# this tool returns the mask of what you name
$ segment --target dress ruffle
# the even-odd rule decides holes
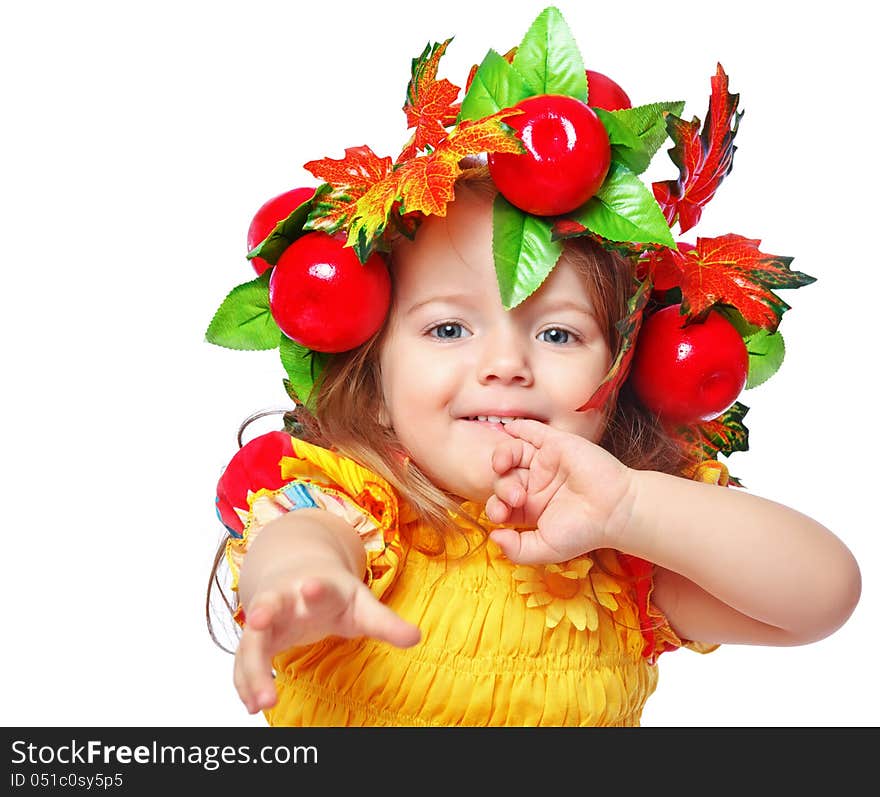
[[[393,490],[384,479],[354,462],[331,451],[285,435],[291,444],[285,447],[260,445],[258,437],[248,445],[257,444],[252,450],[244,446],[236,456],[245,462],[233,460],[231,472],[238,478],[241,473],[269,474],[271,482],[280,485],[274,489],[263,489],[254,481],[244,490],[237,484],[237,493],[245,506],[234,507],[235,515],[241,519],[241,532],[230,534],[226,548],[226,558],[232,574],[231,588],[237,591],[241,565],[248,548],[268,523],[292,510],[310,505],[329,511],[347,521],[360,536],[367,554],[366,582],[380,598],[391,581],[399,559],[399,546],[393,545],[398,529],[398,502]],[[274,465],[277,473],[265,464],[260,468],[250,466],[252,458],[264,456],[267,452],[273,457],[280,455]],[[218,495],[228,496],[236,492],[221,477]]]

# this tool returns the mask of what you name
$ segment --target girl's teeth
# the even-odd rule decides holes
[[[475,416],[474,420],[481,421],[486,421],[494,423],[499,423],[506,424],[507,422],[520,419],[519,417],[512,417],[490,416]]]

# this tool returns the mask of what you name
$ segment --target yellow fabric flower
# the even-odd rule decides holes
[[[621,585],[607,574],[600,571],[592,572],[593,562],[589,555],[563,563],[532,566],[519,566],[513,572],[514,579],[518,582],[517,593],[528,596],[526,605],[531,608],[543,608],[546,616],[546,626],[553,629],[566,617],[579,630],[597,631],[599,623],[598,605],[613,611],[619,607],[614,595],[621,592]]]

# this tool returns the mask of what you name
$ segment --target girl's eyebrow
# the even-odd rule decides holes
[[[438,302],[447,302],[449,303],[462,302],[469,305],[472,301],[469,295],[464,293],[455,293],[429,297],[429,298],[421,301],[414,304],[406,311],[406,315],[410,315],[420,308],[428,304]]]
[[[591,306],[571,299],[560,298],[555,300],[538,300],[543,312],[566,309],[570,309],[594,319],[596,313]],[[410,315],[425,305],[436,302],[444,302],[453,303],[458,301],[468,304],[472,303],[470,295],[463,293],[457,293],[431,297],[414,304],[407,310],[406,315]]]
[[[595,317],[595,311],[591,305],[565,298],[557,298],[559,299],[543,301],[540,299],[536,300],[540,303],[543,312],[567,309],[572,310],[591,317]]]

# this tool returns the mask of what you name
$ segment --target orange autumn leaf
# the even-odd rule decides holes
[[[351,220],[359,200],[393,171],[391,157],[379,157],[367,146],[346,148],[344,159],[325,158],[305,163],[303,167],[325,183],[317,189],[313,202],[313,209],[304,228],[312,230],[321,230],[331,234]]]
[[[397,182],[403,210],[408,213],[418,212],[428,215],[445,215],[447,204],[454,198],[454,181],[461,172],[456,163],[440,157],[435,157],[436,153],[428,156],[411,160],[405,164],[396,172]]]
[[[478,120],[466,120],[461,122],[435,151],[431,156],[455,162],[467,156],[482,153],[524,153],[523,145],[510,129],[503,124],[506,119],[523,113],[520,109],[508,108]],[[456,176],[461,173],[458,169]]]
[[[747,322],[773,332],[777,329],[783,313],[790,307],[770,289],[795,288],[815,282],[815,278],[788,268],[794,258],[760,252],[760,241],[733,234],[728,234],[717,238],[698,238],[695,247],[682,247],[679,251],[664,249],[650,255],[647,265],[656,283],[680,287],[682,296],[682,313],[692,318],[700,317],[716,304],[723,304],[735,307]]]
[[[463,173],[459,162],[467,156],[491,152],[522,153],[522,144],[502,122],[507,118],[522,112],[518,110],[506,109],[483,119],[463,121],[430,153],[412,158],[396,165],[391,172],[358,199],[352,211],[347,244],[355,247],[363,263],[387,224],[390,214],[396,210],[401,214],[445,215],[447,204],[453,199],[455,180]]]
[[[412,77],[408,85],[406,102],[403,108],[406,115],[408,128],[415,128],[415,133],[398,158],[398,162],[410,159],[420,151],[435,147],[447,137],[447,128],[455,123],[460,107],[456,102],[461,89],[445,79],[437,80],[438,64],[452,38],[427,46],[420,56],[412,61]]]
[[[366,262],[375,245],[376,240],[383,233],[394,206],[398,200],[400,190],[395,171],[390,176],[371,187],[355,204],[352,211],[352,222],[349,228],[347,246],[353,246],[362,262]]]

